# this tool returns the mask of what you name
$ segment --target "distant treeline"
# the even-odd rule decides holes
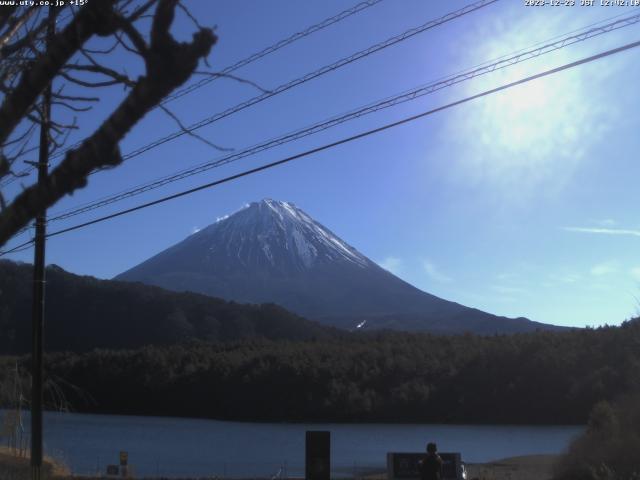
[[[562,424],[567,423],[586,423],[591,409],[598,401],[614,399],[626,393],[640,391],[640,321],[634,320],[617,327],[485,337],[467,335],[440,337],[431,335],[383,332],[337,338],[296,341],[251,340],[231,345],[199,342],[172,346],[151,346],[135,350],[98,350],[81,354],[65,353],[52,354],[45,358],[49,377],[56,382],[77,411],[108,413],[186,416],[258,421],[338,421]],[[8,371],[12,361],[5,359],[0,371]],[[26,357],[19,361],[24,368],[28,361]]]

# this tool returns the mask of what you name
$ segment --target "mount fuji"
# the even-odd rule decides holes
[[[441,333],[471,332],[484,334],[509,333],[559,328],[521,318],[513,319],[497,316],[442,299],[418,289],[385,270],[291,203],[265,199],[249,205],[190,236],[184,240],[116,277],[123,281],[136,281],[178,291],[191,291],[244,303],[275,303],[310,319],[346,329],[380,328]]]

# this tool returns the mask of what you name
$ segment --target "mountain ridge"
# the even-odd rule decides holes
[[[508,333],[561,328],[520,318],[510,320],[445,300],[418,289],[379,266],[292,203],[263,199],[221,219],[134,267],[116,276],[115,280],[138,281],[177,291],[191,291],[244,303],[259,303],[272,302],[305,317],[345,329],[355,329],[359,324],[371,328],[386,328],[447,333]],[[468,318],[468,327],[459,318]],[[446,328],[449,320],[452,328]]]
[[[165,346],[194,341],[230,343],[256,339],[283,340],[305,340],[335,336],[339,332],[303,318],[273,304],[243,305],[196,293],[168,291],[156,286],[100,279],[72,274],[55,265],[49,265],[46,270],[47,286],[45,293],[46,321],[45,350],[50,351],[64,351],[83,352],[98,348],[115,349],[140,348],[149,345]],[[20,354],[30,351],[33,265],[0,259],[0,354]]]

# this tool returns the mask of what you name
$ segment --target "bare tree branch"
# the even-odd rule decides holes
[[[113,5],[116,0],[102,0],[98,2],[89,2],[66,28],[52,39],[46,54],[37,59],[32,67],[23,74],[17,86],[9,95],[5,97],[0,108],[0,143],[4,142],[22,119],[39,95],[71,57],[93,35],[107,35],[115,31]]]
[[[88,72],[100,74],[107,76],[112,78],[113,82],[117,83],[121,83],[129,87],[133,87],[136,83],[130,79],[130,78],[114,70],[107,67],[96,64],[97,65],[81,65],[71,64],[64,67],[62,67],[66,70],[71,70]],[[73,81],[80,82],[77,79]]]
[[[94,97],[74,96],[63,95],[60,93],[53,93],[51,98],[55,98],[61,100],[88,102],[98,102],[99,98],[98,97]]]
[[[0,10],[0,30],[4,28],[7,24],[12,17],[13,19],[13,15],[17,7],[16,5],[8,5],[1,9]]]
[[[35,124],[32,123],[26,131],[21,135],[11,140],[6,142],[2,145],[2,149],[4,149],[9,146],[13,144],[21,142],[24,138],[28,136],[31,130],[35,129]]]
[[[91,54],[104,55],[111,54],[117,47],[119,43],[116,39],[111,46],[104,49],[93,49],[83,48],[82,50],[86,52]]]
[[[62,70],[59,75],[70,82],[83,87],[90,88],[97,88],[111,86],[115,85],[123,83],[117,80],[97,81],[90,81],[82,80],[67,73]]]
[[[215,144],[189,129],[183,124],[177,116],[166,107],[161,104],[159,106],[169,117],[173,119],[182,131],[186,134],[196,139],[217,150],[223,152],[228,152],[235,150],[232,148],[221,147],[221,146]]]
[[[52,105],[56,105],[67,109],[71,111],[80,113],[81,112],[86,112],[91,110],[92,108],[91,106],[83,107],[79,107],[63,101],[52,101],[51,103]]]
[[[153,5],[157,3],[158,0],[148,0],[147,2],[139,7],[128,17],[126,19],[129,23],[133,23],[144,15]],[[198,29],[202,29],[202,27],[198,26]]]
[[[33,219],[38,211],[51,206],[61,198],[86,185],[88,175],[94,170],[116,166],[123,161],[118,144],[138,121],[156,106],[173,90],[184,83],[195,71],[200,60],[208,55],[217,38],[211,29],[201,29],[194,34],[191,42],[185,43],[177,42],[169,33],[174,17],[177,0],[159,0],[153,19],[148,51],[144,58],[147,73],[138,79],[132,89],[125,98],[94,133],[84,140],[78,148],[68,151],[64,159],[50,174],[42,185],[32,185],[19,194],[0,214],[0,246]],[[108,22],[118,25],[121,21],[111,8],[113,2],[91,2],[88,6],[109,4],[109,10],[94,11],[91,16],[86,8],[81,11],[74,22],[81,33],[70,34],[68,28],[64,31],[66,43],[60,41],[48,51],[55,52],[56,60],[49,60],[46,65],[33,65],[38,75],[29,72],[25,76],[39,86],[44,78],[51,78],[68,60],[73,51],[77,51],[93,30],[98,34],[108,32],[110,27],[98,31],[94,24],[98,19],[95,15],[102,14],[107,16]],[[12,126],[16,112],[26,112],[28,105],[19,107],[13,103],[6,107],[6,100],[0,111],[0,130],[5,137],[0,136],[2,142],[8,135],[4,129]]]
[[[198,71],[193,74],[201,75],[210,76],[214,78],[227,78],[236,81],[240,83],[247,84],[257,89],[262,93],[272,93],[272,91],[265,88],[261,86],[255,82],[232,74],[215,72]]]
[[[2,58],[4,55],[4,49],[7,48],[7,44],[26,23],[29,19],[35,12],[35,9],[27,9],[25,13],[22,16],[18,17],[16,21],[12,27],[0,37],[0,46],[2,54]]]
[[[10,164],[6,157],[4,155],[0,155],[0,178],[1,178],[9,173],[10,173]]]
[[[9,163],[12,164],[19,158],[27,152],[27,148],[32,137],[35,132],[36,125],[32,123],[26,133],[27,133],[26,137],[23,142],[18,149],[16,153],[12,154],[9,159]],[[0,179],[2,176],[0,174]],[[8,172],[11,173],[13,172]]]
[[[178,5],[179,7],[198,29],[201,29],[202,27],[198,21],[195,17],[186,6],[185,6],[180,2]]]
[[[124,47],[134,52],[139,54],[144,57],[148,54],[148,46],[145,40],[141,34],[134,28],[132,23],[125,19],[120,19],[120,26],[122,30],[132,43],[135,49],[132,49],[126,45],[127,44],[122,43]]]
[[[63,132],[58,133],[52,136],[50,130],[48,133],[49,150],[49,154],[53,153],[63,146],[66,142],[71,132],[78,129],[77,120],[74,116],[72,124],[66,127]]]

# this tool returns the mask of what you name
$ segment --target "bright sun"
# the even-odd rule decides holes
[[[512,154],[517,154],[518,158],[533,158],[549,155],[560,139],[571,133],[565,128],[572,123],[569,117],[573,105],[577,102],[576,96],[579,92],[569,87],[570,79],[557,77],[540,79],[527,84],[519,85],[499,93],[486,100],[480,112],[480,119],[486,129],[482,141],[492,147],[501,149]],[[527,75],[513,71],[502,76],[500,84],[508,84]],[[538,154],[533,154],[534,149]]]
[[[559,184],[571,174],[589,149],[601,136],[611,112],[606,104],[599,102],[594,94],[594,87],[605,79],[611,73],[596,64],[570,69],[531,81],[482,98],[452,112],[446,135],[447,140],[456,142],[456,158],[464,177],[483,182],[491,182],[492,186],[504,186],[519,193],[528,187],[537,188],[544,182],[546,189],[554,182]],[[472,95],[485,90],[489,90],[568,63],[586,55],[579,47],[573,50],[568,48],[479,77],[465,85],[466,95]],[[494,58],[505,54],[504,44],[512,44],[502,38],[501,42],[485,46],[483,59]],[[533,27],[529,24],[526,29],[515,29],[513,35],[518,36],[523,31],[529,31]],[[479,60],[476,55],[471,62]],[[513,45],[520,43],[514,39]]]

